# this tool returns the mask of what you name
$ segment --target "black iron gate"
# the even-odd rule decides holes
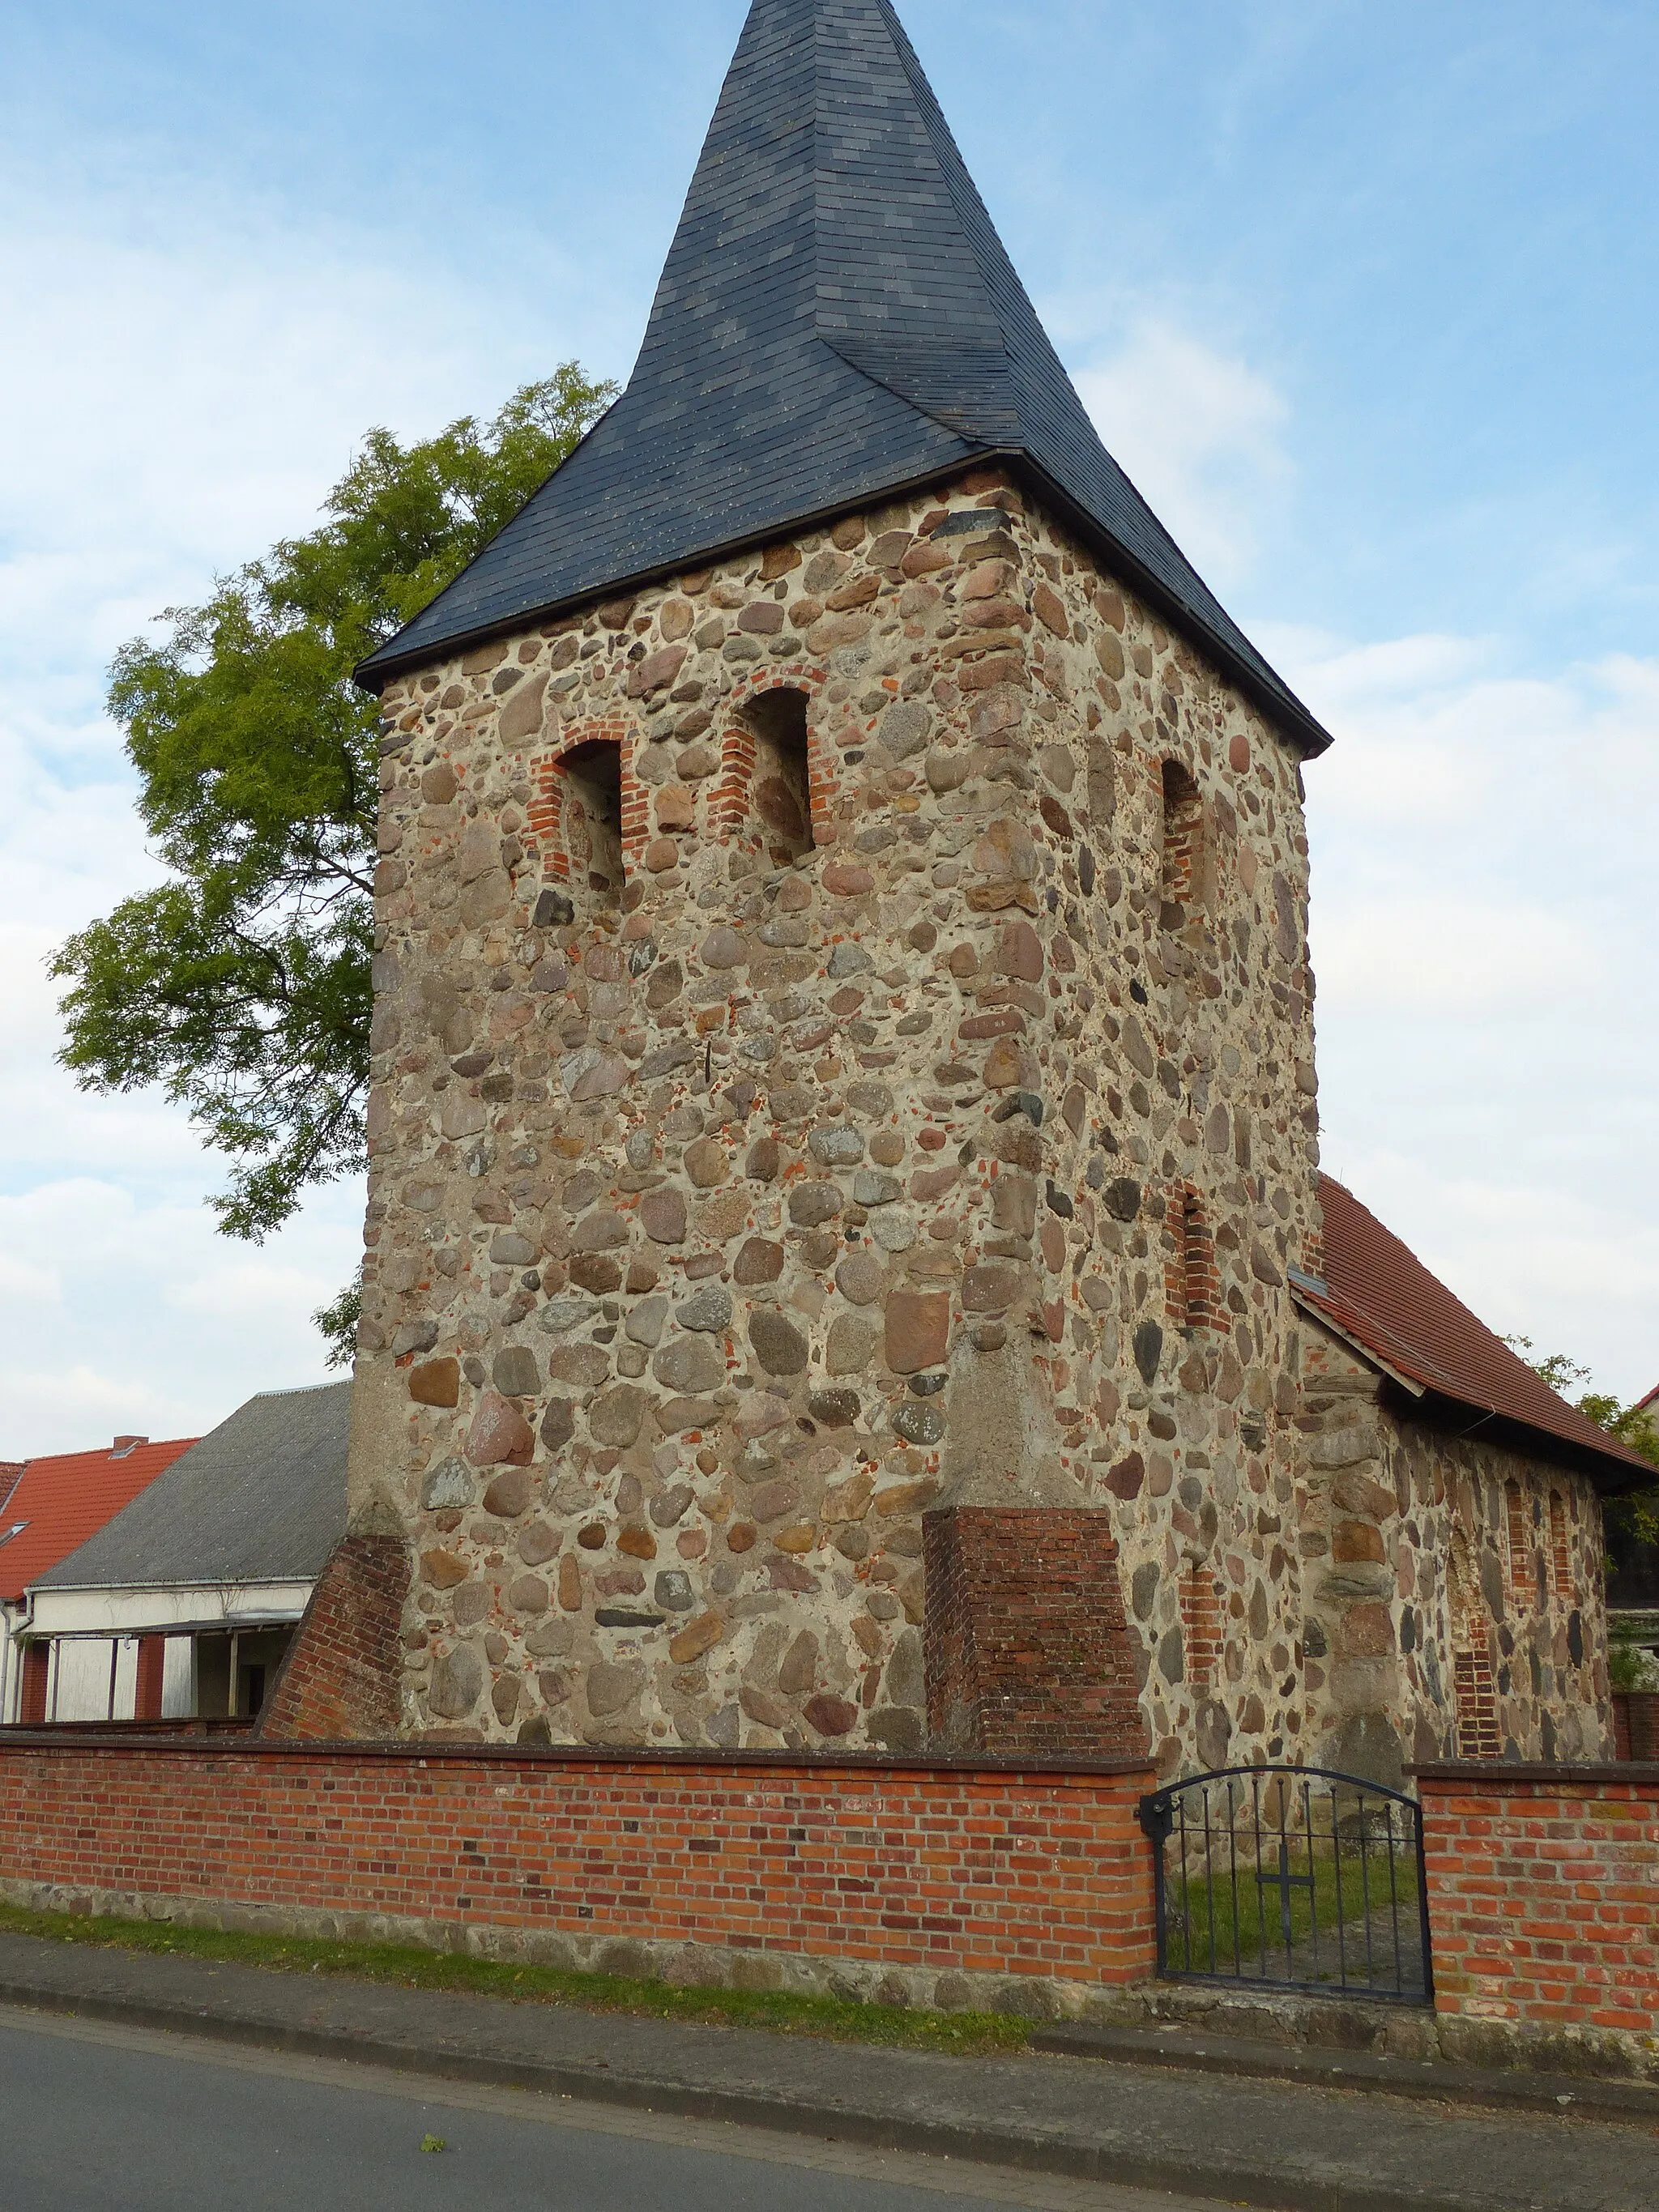
[[[1433,1994],[1420,1812],[1413,1799],[1362,1779],[1322,1770],[1281,1765],[1233,1769],[1192,1778],[1141,1800],[1139,1818],[1154,1849],[1158,1972],[1167,1978],[1262,1984],[1279,1989],[1426,2005]]]

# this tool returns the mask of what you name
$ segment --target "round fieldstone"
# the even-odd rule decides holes
[[[596,1442],[624,1450],[636,1440],[642,1424],[647,1401],[645,1392],[625,1382],[612,1388],[594,1400],[588,1411],[588,1424]]]
[[[589,1711],[595,1719],[608,1717],[626,1707],[644,1686],[646,1670],[641,1664],[619,1664],[598,1659],[587,1669],[585,1687]]]
[[[790,1193],[788,1206],[790,1218],[794,1225],[808,1228],[817,1227],[837,1216],[842,1210],[842,1194],[839,1187],[833,1182],[824,1180],[797,1185]]]
[[[731,1323],[733,1306],[730,1294],[721,1284],[710,1282],[676,1310],[675,1318],[679,1327],[689,1331],[706,1333],[722,1333]]]
[[[507,1397],[534,1396],[540,1389],[540,1376],[535,1355],[529,1348],[523,1346],[507,1346],[496,1357],[492,1370],[492,1380],[496,1389]]]
[[[785,1254],[783,1246],[754,1237],[744,1243],[738,1253],[733,1271],[734,1279],[738,1285],[747,1286],[772,1283],[779,1279],[783,1270]]]
[[[892,1424],[894,1431],[908,1443],[921,1447],[929,1446],[939,1443],[945,1434],[946,1422],[944,1411],[932,1403],[912,1402],[905,1404],[894,1417]]]
[[[473,1712],[483,1691],[485,1670],[482,1655],[473,1644],[465,1644],[440,1657],[434,1668],[428,1700],[434,1715],[452,1721],[465,1719]]]
[[[450,1455],[428,1470],[423,1480],[421,1496],[423,1510],[429,1511],[465,1510],[472,1504],[475,1494],[475,1477],[459,1458]]]
[[[863,1159],[866,1142],[857,1129],[843,1127],[814,1131],[809,1140],[809,1149],[814,1160],[825,1166],[855,1166]]]
[[[652,1364],[653,1375],[665,1388],[684,1396],[694,1396],[715,1389],[725,1379],[725,1362],[706,1335],[678,1338],[655,1353]]]
[[[484,1510],[498,1518],[505,1520],[514,1519],[529,1509],[537,1486],[528,1468],[514,1467],[507,1469],[495,1478],[485,1491],[483,1501]]]
[[[783,1315],[773,1309],[763,1309],[751,1315],[749,1325],[749,1340],[763,1367],[770,1376],[785,1376],[803,1372],[807,1365],[808,1349],[805,1338]]]
[[[861,1307],[870,1305],[879,1297],[884,1279],[884,1269],[872,1254],[858,1252],[848,1255],[842,1262],[836,1275],[836,1287],[849,1304]]]

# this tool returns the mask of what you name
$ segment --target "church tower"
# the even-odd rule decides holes
[[[994,231],[889,0],[756,0],[716,112],[626,393],[496,541],[363,670],[384,710],[369,1212],[351,1473],[354,1540],[398,1565],[387,1726],[504,1741],[1104,1754],[1151,1745],[1164,1769],[1308,1748],[1287,1421],[1296,1407],[1293,1273],[1318,1264],[1317,1144],[1300,763],[1329,740],[1219,606],[1100,443]]]

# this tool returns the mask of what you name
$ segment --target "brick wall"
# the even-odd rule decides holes
[[[259,1719],[258,1733],[263,1737],[305,1741],[373,1739],[396,1734],[399,1721],[402,1610],[411,1573],[406,1546],[398,1538],[364,1534],[346,1537],[337,1546],[315,1587]]]
[[[1038,1509],[960,1508],[925,1516],[926,1668],[929,1739],[954,1751],[1091,1759],[1145,1755],[1149,1738],[1139,1702],[1109,1517],[1102,1512]]]
[[[1474,1766],[1461,1764],[1417,1770],[1424,1820],[1437,2010],[1553,2031],[1614,2031],[1651,2036],[1659,2020],[1659,1767]]]
[[[0,1739],[0,1869],[10,1894],[267,1911],[276,1926],[313,1926],[321,1916],[374,1916],[380,1930],[611,1969],[766,1985],[765,1961],[787,1986],[827,1986],[830,1970],[870,1990],[892,1975],[912,2001],[950,2001],[941,1974],[1117,1986],[1144,1978],[1152,1966],[1151,1863],[1134,1807],[1153,1777],[1139,1764],[1087,1771],[799,1759],[788,1754],[637,1754],[451,1747],[100,1742],[12,1734]],[[956,1992],[956,2002],[994,1996],[981,1984]]]
[[[1659,1762],[1659,1693],[1649,1692],[1615,1692],[1613,1698],[1615,1737],[1615,1757],[1621,1761]]]

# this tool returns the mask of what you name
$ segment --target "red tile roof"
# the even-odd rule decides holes
[[[1298,1277],[1297,1294],[1399,1376],[1426,1390],[1540,1435],[1601,1463],[1593,1471],[1617,1488],[1634,1487],[1632,1470],[1650,1485],[1655,1473],[1650,1463],[1614,1440],[1552,1390],[1521,1358],[1488,1328],[1340,1183],[1322,1176],[1320,1194],[1324,1210],[1325,1269],[1322,1289]]]
[[[1651,1409],[1659,1413],[1659,1385],[1656,1385],[1637,1403],[1637,1410],[1644,1411]]]
[[[121,1455],[108,1445],[100,1450],[33,1458],[23,1463],[9,1497],[4,1492],[5,1471],[0,1471],[0,1600],[18,1601],[30,1583],[95,1534],[198,1440],[186,1438],[155,1443],[139,1441]],[[8,1537],[7,1532],[20,1522],[25,1524],[18,1534]]]

